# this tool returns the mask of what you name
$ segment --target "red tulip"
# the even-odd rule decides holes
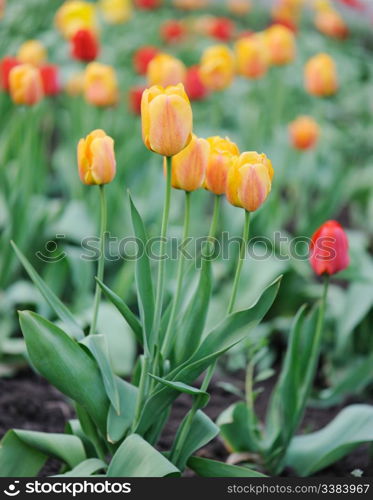
[[[339,2],[349,7],[359,10],[365,10],[366,6],[365,7],[364,3],[359,0],[339,0]]]
[[[11,57],[7,56],[0,61],[0,85],[3,90],[9,91],[9,75],[11,70],[20,63],[19,62],[15,57]]]
[[[60,89],[58,74],[58,66],[49,64],[41,67],[40,72],[43,86],[44,94],[48,96],[53,96],[59,93]]]
[[[167,43],[173,43],[178,42],[185,37],[186,31],[182,22],[175,20],[169,20],[162,24],[160,31],[162,39]]]
[[[129,91],[129,102],[130,108],[133,112],[134,114],[141,115],[141,105],[142,95],[144,91],[147,88],[144,86],[133,86]]]
[[[74,35],[71,40],[71,53],[72,57],[78,60],[86,62],[90,62],[96,59],[98,55],[99,51],[99,43],[95,34],[91,31],[87,29],[82,29],[77,31]]]
[[[202,100],[208,95],[209,91],[203,83],[201,79],[198,65],[188,68],[186,76],[185,85],[185,89],[188,96],[191,100]]]
[[[235,24],[231,20],[227,18],[222,17],[220,18],[216,18],[211,21],[209,28],[209,35],[219,40],[224,41],[229,41],[233,36],[235,28]]]
[[[159,50],[157,47],[151,46],[143,46],[138,49],[135,53],[133,57],[133,64],[137,73],[141,75],[146,75],[148,66],[152,59],[158,54]]]
[[[135,4],[139,9],[150,10],[158,8],[161,6],[161,0],[135,0]]]
[[[347,268],[349,264],[348,241],[346,233],[338,222],[331,220],[323,224],[313,235],[311,239],[310,252],[309,260],[312,268],[317,275],[327,274],[332,275]]]

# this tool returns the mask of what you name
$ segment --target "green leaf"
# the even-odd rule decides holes
[[[210,397],[208,393],[197,388],[177,381],[170,381],[166,379],[150,374],[149,374],[152,378],[156,380],[163,385],[179,392],[191,395],[194,397],[198,397],[200,402],[200,408],[205,407],[208,403]]]
[[[118,310],[122,315],[134,333],[138,342],[142,345],[143,341],[142,332],[142,327],[140,322],[137,317],[130,309],[124,301],[108,287],[96,277],[96,280],[101,288],[105,295]]]
[[[20,477],[35,476],[42,467],[49,456],[55,457],[66,463],[71,469],[86,459],[84,448],[80,439],[75,436],[63,434],[48,433],[19,430],[11,430],[6,433],[1,442],[0,451],[0,477]]]
[[[146,250],[146,247],[148,239],[143,222],[131,198],[129,196],[132,221],[134,231],[136,237],[141,243],[143,247],[140,257],[136,259],[136,264],[135,273],[137,292],[139,310],[144,332],[144,341],[151,345],[150,337],[152,330],[154,311],[154,295],[150,263]]]
[[[267,477],[260,473],[245,467],[239,466],[231,465],[213,460],[192,456],[188,461],[187,465],[198,475],[202,477]]]
[[[21,327],[26,343],[30,359],[33,365],[41,375],[62,392],[85,408],[104,434],[106,430],[106,419],[109,403],[98,365],[82,347],[62,330],[49,321],[30,311],[19,312]]]
[[[138,388],[118,377],[116,377],[116,381],[120,402],[120,408],[119,415],[111,405],[108,415],[107,426],[107,438],[109,442],[114,443],[118,442],[125,434],[131,426],[135,417]]]
[[[258,436],[255,431],[258,423],[255,414],[249,411],[249,409],[245,403],[241,401],[230,406],[218,416],[217,424],[220,428],[222,438],[228,447],[235,452],[258,452]]]
[[[66,326],[71,335],[79,340],[84,338],[84,332],[68,309],[45,283],[31,264],[13,241],[11,243],[17,256],[18,257],[29,276],[44,298],[60,319]]]
[[[88,477],[101,470],[106,470],[107,464],[101,460],[94,458],[89,459],[85,460],[79,464],[70,471],[66,472],[66,473],[53,476],[54,477]]]
[[[136,434],[132,434],[124,440],[113,457],[108,469],[107,476],[110,477],[162,477],[179,475],[180,471],[160,453],[148,443],[140,436]]]
[[[362,405],[352,405],[342,410],[327,426],[320,430],[303,436],[297,436],[291,442],[286,458],[287,465],[291,467],[301,476],[308,476],[322,469],[339,460],[361,444],[373,441],[373,406],[360,404]]]
[[[118,391],[114,373],[110,363],[108,346],[104,335],[99,334],[89,335],[80,342],[87,347],[97,362],[100,369],[107,395],[112,405],[118,414],[120,410],[119,393]]]

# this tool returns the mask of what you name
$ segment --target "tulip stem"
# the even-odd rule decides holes
[[[97,277],[100,282],[104,281],[103,280],[104,274],[105,252],[105,236],[107,221],[107,207],[105,194],[104,185],[99,185],[100,195],[100,219],[101,217],[100,226],[100,253],[98,263]],[[97,281],[96,286],[93,311],[93,317],[90,329],[89,334],[93,334],[96,333],[96,329],[98,316],[98,312],[100,303],[101,295],[101,288]]]
[[[157,281],[156,295],[153,328],[153,334],[156,340],[155,345],[159,339],[159,331],[163,306],[164,284],[164,271],[165,273],[163,254],[165,249],[169,215],[171,194],[172,157],[166,157],[166,187],[164,204],[162,222],[160,240],[160,253],[159,257]]]
[[[208,239],[210,240],[216,236],[217,228],[219,220],[220,208],[221,195],[215,195],[214,200],[214,205],[213,214],[211,222],[209,234]]]
[[[231,314],[234,308],[242,269],[244,258],[245,260],[246,249],[249,237],[250,221],[250,212],[245,210],[245,218],[243,232],[241,241],[240,246],[239,258],[238,259],[235,276],[230,299],[227,312]]]
[[[162,353],[165,360],[169,354],[170,349],[173,336],[173,330],[175,323],[176,315],[180,300],[180,296],[183,282],[185,262],[184,256],[181,254],[179,258],[177,273],[177,281],[175,295],[173,301],[170,317],[163,344]],[[183,231],[182,240],[182,245],[187,240],[189,232],[190,220],[190,204],[191,192],[185,191],[185,210]]]

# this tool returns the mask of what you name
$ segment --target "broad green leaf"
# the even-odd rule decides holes
[[[352,405],[343,409],[327,426],[316,432],[301,436],[296,436],[291,442],[286,458],[287,465],[291,467],[301,476],[308,476],[322,469],[339,460],[361,444],[373,441],[373,406],[360,404],[362,405]]]
[[[267,477],[260,473],[246,467],[240,466],[231,465],[213,460],[194,456],[189,459],[187,464],[198,476],[205,477]]]
[[[140,436],[136,434],[132,434],[123,441],[113,457],[107,472],[107,477],[162,477],[179,475],[180,471],[159,452],[148,443]]]
[[[138,319],[136,315],[132,312],[125,302],[107,286],[97,278],[96,280],[100,286],[103,292],[106,296],[122,315],[134,333],[138,342],[142,345],[143,341],[141,324]]]
[[[208,393],[197,388],[177,381],[170,381],[166,379],[153,375],[149,374],[152,378],[156,380],[161,384],[165,386],[175,390],[179,392],[188,394],[194,397],[198,397],[200,401],[200,409],[206,406],[210,398]]]
[[[77,425],[74,421],[70,421],[70,425],[74,434],[80,438],[84,444],[88,457],[97,457],[95,456],[103,457],[105,454],[105,445],[101,436],[98,431],[97,427],[88,413],[81,405],[77,404],[75,406],[78,419]]]
[[[86,452],[88,458],[94,457],[98,456],[95,448],[91,441],[88,437],[84,432],[80,423],[79,419],[69,419],[66,423],[64,431],[65,433],[77,436],[82,442]],[[87,416],[88,418],[88,413]]]
[[[145,335],[143,340],[150,344],[150,337],[152,329],[154,312],[154,295],[151,272],[150,262],[146,251],[146,247],[148,239],[143,222],[131,198],[129,196],[132,222],[136,238],[140,241],[143,247],[140,251],[141,252],[140,256],[136,260],[135,274],[137,291],[138,303],[142,323]]]
[[[16,245],[14,242],[11,242],[15,252],[29,276],[44,298],[60,319],[66,326],[71,334],[73,336],[79,340],[84,338],[84,332],[68,309],[45,283],[34,268]]]
[[[118,391],[114,373],[110,363],[108,346],[104,335],[98,334],[86,336],[80,343],[87,347],[95,359],[100,369],[106,392],[109,399],[112,405],[118,414],[120,410],[119,393]]]
[[[255,432],[257,421],[255,414],[249,414],[251,413],[245,403],[241,401],[233,404],[229,407],[218,417],[217,424],[220,428],[223,441],[226,443],[227,447],[235,452],[258,452],[258,437]],[[253,419],[253,425],[249,425]]]
[[[53,476],[54,477],[87,477],[91,476],[96,472],[107,469],[107,464],[101,460],[94,458],[89,459],[85,460],[79,464],[70,471],[66,472],[66,473]]]
[[[66,463],[71,469],[86,459],[86,457],[83,445],[78,437],[70,435],[19,430],[11,430],[6,433],[1,442],[0,451],[0,477],[14,477],[35,476],[39,471],[49,456],[55,457]]]
[[[217,436],[219,432],[219,428],[214,423],[207,415],[200,410],[198,410],[194,416],[192,421],[191,428],[188,434],[176,464],[180,470],[184,469],[187,461],[192,454],[205,445]],[[175,443],[177,443],[183,425],[181,425],[175,438]]]
[[[109,403],[98,365],[82,347],[62,330],[49,321],[30,311],[25,311],[19,313],[21,327],[26,343],[31,362],[38,372],[45,377],[48,381],[62,392],[85,408],[104,434],[106,430],[106,419]]]
[[[107,438],[109,442],[114,443],[118,442],[125,434],[131,426],[135,417],[138,389],[128,382],[116,376],[116,382],[119,395],[120,405],[120,410],[119,415],[112,406],[110,406],[107,423]]]

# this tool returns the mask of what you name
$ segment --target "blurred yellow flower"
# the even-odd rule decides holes
[[[47,52],[44,46],[40,41],[36,40],[30,40],[23,43],[20,47],[17,54],[17,58],[21,63],[30,64],[36,66],[40,66],[46,61],[47,57]]]
[[[192,133],[193,119],[191,106],[187,95],[182,84],[175,85],[164,88],[160,86],[153,86],[143,92],[141,104],[142,130],[142,135],[144,143],[149,150],[168,157],[175,155],[184,149],[189,143],[192,137]]]
[[[241,38],[235,43],[235,50],[237,69],[238,73],[246,78],[257,79],[263,76],[267,72],[269,65],[269,56],[268,49],[264,41],[264,35],[260,34],[256,34]]]
[[[99,0],[99,6],[103,16],[106,22],[110,24],[118,24],[127,22],[132,16],[133,11],[133,7],[132,0]]]
[[[79,176],[82,182],[87,185],[101,185],[109,183],[114,179],[116,172],[116,163],[114,151],[114,140],[101,129],[97,129],[88,134],[85,139],[80,139],[77,149],[77,156]]]
[[[264,33],[266,46],[267,44],[271,64],[276,65],[284,65],[294,61],[296,50],[295,37],[293,32],[287,27],[278,24],[270,27]]]
[[[238,16],[246,15],[250,12],[252,8],[252,4],[251,0],[227,0],[227,6],[230,12]]]
[[[181,152],[172,157],[172,187],[190,192],[198,189],[202,186],[204,182],[210,147],[207,140],[197,137],[193,134],[190,142]]]
[[[9,77],[9,89],[12,100],[17,104],[19,104],[31,106],[39,102],[43,97],[43,86],[41,76],[39,70],[30,64],[23,64],[15,66],[10,72]]]
[[[94,4],[81,0],[66,0],[57,11],[55,18],[55,24],[65,38],[70,39],[79,29],[88,29],[96,33],[97,29],[96,7]]]
[[[312,95],[321,97],[324,96],[329,96],[335,94],[338,88],[338,81],[336,67],[334,60],[327,54],[323,53],[320,53],[309,59],[305,66],[304,72],[305,86],[306,90]]]
[[[216,45],[208,48],[203,53],[200,64],[200,74],[202,81],[206,87],[212,90],[217,91],[223,90],[230,86],[234,78],[235,72],[235,62],[233,53],[226,45]]]
[[[113,67],[96,62],[93,62],[87,65],[84,76],[84,95],[86,100],[91,104],[98,106],[111,106],[117,103],[118,99],[118,86],[115,71]]]
[[[328,36],[336,38],[343,39],[347,37],[349,31],[347,26],[340,14],[336,10],[330,9],[332,10],[324,10],[320,11],[316,14],[315,21],[315,25],[320,32]]]
[[[236,144],[232,142],[227,138],[222,138],[218,136],[207,138],[210,148],[208,163],[206,171],[205,183],[204,187],[210,191],[217,195],[221,195],[225,193],[228,172],[231,167],[240,153]]]
[[[178,84],[179,83],[184,83],[186,75],[186,68],[182,61],[174,57],[164,53],[159,53],[149,62],[147,69],[147,80],[149,86],[158,85],[165,87]]]
[[[308,116],[300,116],[289,125],[289,131],[290,141],[293,147],[300,150],[305,150],[310,149],[314,147],[318,139],[320,132],[319,126],[313,118]]]

